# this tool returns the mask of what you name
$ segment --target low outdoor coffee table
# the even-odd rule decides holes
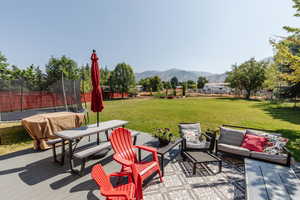
[[[162,176],[164,176],[164,155],[169,152],[175,147],[180,144],[182,144],[183,139],[181,138],[177,139],[176,141],[172,142],[171,142],[167,145],[163,147],[158,148],[157,152],[160,158],[160,161]]]
[[[219,167],[219,169],[218,173],[220,173],[222,169],[222,163],[221,159],[214,155],[207,152],[195,151],[183,151],[182,153],[184,157],[189,158],[187,159],[193,163],[193,175],[195,175],[197,166],[199,164],[208,171],[210,171],[211,173],[215,173],[208,167],[207,168],[207,164],[214,163],[218,163]]]

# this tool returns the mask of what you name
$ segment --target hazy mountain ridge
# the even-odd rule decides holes
[[[221,74],[215,74],[207,72],[199,71],[189,71],[178,69],[173,69],[175,68],[164,71],[153,71],[155,70],[140,72],[142,73],[136,73],[136,79],[139,81],[141,79],[154,76],[158,76],[164,81],[169,81],[172,77],[176,76],[177,77],[179,81],[185,81],[190,80],[197,81],[197,80],[199,76],[203,76],[207,78],[209,81],[210,82],[224,82],[226,78],[226,74],[225,73]]]

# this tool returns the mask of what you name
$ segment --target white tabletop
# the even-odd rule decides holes
[[[119,127],[121,127],[127,124],[128,122],[129,121],[117,120],[109,120],[111,121],[100,122],[98,127],[97,124],[93,124],[86,126],[78,128],[70,129],[71,130],[66,130],[55,133],[58,137],[68,140],[71,140],[86,136],[87,136],[98,133],[98,132],[102,132]]]

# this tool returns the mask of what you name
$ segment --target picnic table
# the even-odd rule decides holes
[[[60,131],[54,134],[62,139],[62,154],[60,164],[64,164],[65,150],[65,141],[68,141],[69,148],[68,151],[69,153],[68,160],[70,167],[71,172],[77,174],[78,174],[83,171],[85,162],[87,157],[102,150],[106,149],[111,147],[111,145],[109,141],[108,142],[108,134],[109,130],[112,130],[119,127],[124,127],[128,122],[129,121],[117,120],[113,120],[109,121],[101,122],[100,121],[99,126],[96,124],[94,124],[73,129],[69,130]],[[88,149],[78,152],[74,153],[75,149],[73,149],[73,142],[75,142],[77,147],[78,142],[84,137],[89,136],[95,134],[103,133],[104,132],[105,133],[107,140],[103,142],[99,143],[99,139],[97,142],[98,145]],[[73,156],[74,156],[83,160],[80,172],[74,169],[73,167],[73,163],[72,162]]]
[[[283,199],[296,200],[300,199],[300,181],[297,177],[293,170],[289,167],[279,165],[260,161],[247,158],[245,158],[246,185],[247,189],[247,200],[281,200]]]

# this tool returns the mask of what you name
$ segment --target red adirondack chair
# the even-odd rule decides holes
[[[137,199],[135,198],[136,190],[135,185],[132,181],[131,174],[129,173],[114,173],[107,175],[102,167],[99,163],[92,168],[92,172],[91,175],[99,187],[100,190],[100,194],[106,197],[106,200],[133,200]],[[124,176],[128,176],[128,184],[118,185],[120,186],[113,187],[110,181],[110,176],[115,176],[119,177]]]
[[[159,173],[161,183],[163,181],[160,169],[159,162],[157,154],[157,149],[145,146],[133,145],[130,131],[124,128],[117,128],[111,133],[110,137],[110,141],[115,152],[113,159],[122,165],[121,172],[127,172],[132,173],[134,180],[136,184],[137,197],[142,199],[143,195],[142,194],[142,184],[144,180],[155,172]],[[153,157],[152,161],[144,162],[138,161],[136,154],[134,149],[139,149],[147,151],[152,153],[152,157]]]

